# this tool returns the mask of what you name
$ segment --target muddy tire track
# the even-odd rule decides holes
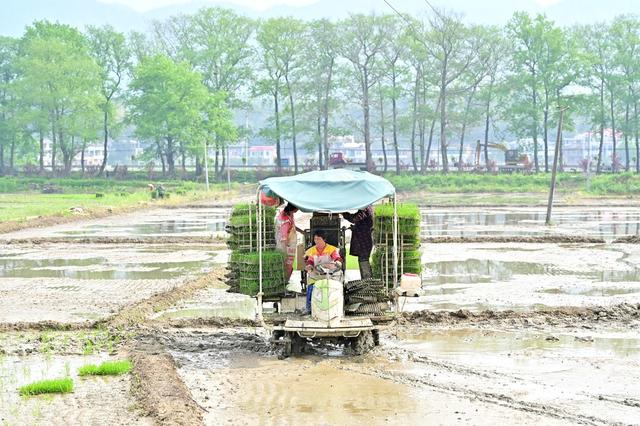
[[[543,404],[519,400],[511,396],[500,393],[484,391],[454,384],[443,384],[422,376],[417,376],[399,372],[367,364],[363,365],[352,363],[347,365],[340,365],[341,369],[375,377],[418,388],[427,387],[446,393],[484,402],[519,411],[576,424],[591,425],[611,425],[615,423],[600,418],[572,413],[570,410],[548,404]],[[430,360],[426,357],[414,354],[409,354],[409,361],[425,364],[437,368],[465,375],[473,375],[483,378],[519,380],[517,377],[494,372],[480,371],[447,363]]]

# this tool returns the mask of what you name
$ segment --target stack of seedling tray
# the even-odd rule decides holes
[[[241,293],[254,296],[259,292],[259,277],[258,234],[257,205],[253,203],[244,203],[235,205],[225,230],[229,233],[227,244],[231,252],[228,267],[227,279],[230,286],[229,292]],[[271,207],[264,207],[262,225],[263,269],[263,291],[265,295],[272,296],[284,293],[285,286],[284,253],[275,250],[275,232],[274,225],[275,209]]]
[[[377,316],[382,315],[387,311],[389,307],[388,303],[389,299],[387,288],[384,282],[378,279],[365,279],[346,282],[344,289],[345,311],[348,315],[365,316]]]
[[[399,204],[397,208],[398,216],[398,278],[404,273],[420,274],[422,270],[420,243],[420,231],[421,217],[419,209],[416,204]],[[388,286],[393,285],[393,224],[394,210],[392,204],[383,204],[376,206],[374,213],[374,238],[375,250],[373,254],[372,267],[374,277],[380,279]]]

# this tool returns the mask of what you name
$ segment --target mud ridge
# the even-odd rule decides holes
[[[426,310],[402,313],[398,318],[398,324],[402,325],[421,324],[488,324],[507,321],[514,325],[520,324],[527,326],[539,324],[556,325],[563,323],[572,326],[579,324],[584,324],[602,322],[620,322],[625,323],[640,320],[640,304],[633,304],[624,303],[605,307],[598,306],[594,307],[564,307],[549,309],[545,309],[529,312],[518,312],[510,310],[502,311],[487,310],[479,312],[472,312],[467,310],[449,311],[441,311],[437,312]],[[577,319],[583,322],[576,323]]]
[[[252,327],[259,327],[260,323],[254,320],[237,318],[215,317],[208,318],[189,318],[167,319],[160,319],[148,321],[146,325],[153,326],[157,324],[177,329],[188,328],[196,328],[200,327],[213,328],[229,328]]]
[[[159,344],[152,347],[148,344],[142,344],[131,352],[130,357],[133,363],[133,368],[132,372],[135,380],[134,391],[136,397],[142,408],[160,424],[165,425],[203,425],[205,409],[195,402],[190,392],[176,371],[176,366],[172,357]]]
[[[100,321],[87,321],[75,323],[69,323],[46,320],[48,321],[29,322],[0,323],[0,333],[15,331],[74,331],[85,330],[95,328],[100,324]]]
[[[629,235],[622,237],[618,238],[613,241],[614,244],[618,243],[623,244],[639,244],[640,242],[640,235]]]
[[[205,288],[214,283],[222,283],[227,270],[223,268],[219,268],[194,280],[162,293],[157,294],[150,298],[124,308],[112,317],[104,321],[105,325],[110,327],[125,328],[139,325],[147,321],[149,317],[154,313],[168,308],[182,299],[186,299],[192,297],[197,291]]]
[[[486,236],[464,237],[443,236],[437,237],[423,237],[422,241],[426,243],[431,243],[435,244],[442,243],[574,243],[603,244],[607,242],[604,239],[592,237],[564,235],[543,235],[541,236]]]
[[[12,245],[24,245],[28,244],[35,245],[50,243],[85,244],[205,244],[220,243],[225,239],[221,237],[199,236],[145,236],[141,237],[86,237],[82,238],[66,237],[20,238],[1,240],[3,244]],[[226,246],[220,244],[220,248],[226,248]]]

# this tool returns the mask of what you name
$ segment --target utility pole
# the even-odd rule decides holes
[[[551,225],[551,220],[552,208],[556,184],[556,180],[558,161],[559,154],[561,142],[562,131],[563,117],[564,111],[568,109],[568,107],[560,107],[559,112],[560,113],[557,132],[557,136],[555,149],[550,188],[547,208],[546,221],[546,225]]]

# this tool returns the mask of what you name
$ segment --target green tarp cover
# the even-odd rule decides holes
[[[260,181],[259,188],[268,196],[277,196],[297,206],[301,211],[308,212],[319,211],[317,212],[336,213],[361,209],[381,199],[395,194],[395,189],[389,181],[381,177],[365,172],[342,169],[315,171],[292,176],[270,178]]]

